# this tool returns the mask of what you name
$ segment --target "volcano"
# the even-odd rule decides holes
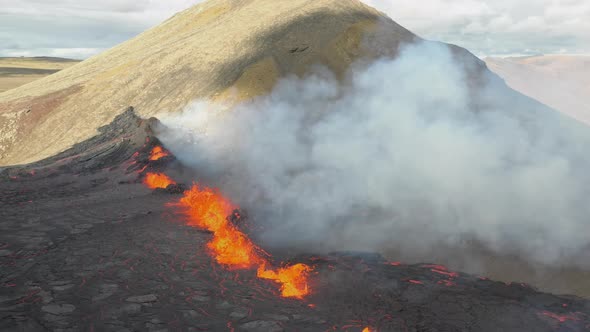
[[[268,92],[280,77],[290,74],[302,74],[314,65],[323,64],[336,72],[343,73],[353,61],[363,56],[380,56],[386,51],[378,46],[384,43],[393,49],[402,42],[410,42],[417,37],[382,14],[356,0],[324,0],[320,1],[300,0],[279,2],[268,0],[244,1],[214,0],[205,2],[176,15],[160,25],[108,51],[54,75],[0,95],[0,166],[36,161],[50,156],[95,135],[98,127],[108,124],[129,105],[135,106],[139,115],[145,118],[163,112],[177,111],[191,101],[201,97],[220,99],[245,98]]]
[[[551,294],[524,283],[493,281],[487,277],[458,272],[437,262],[410,264],[390,260],[377,253],[354,251],[324,253],[269,249],[256,240],[262,226],[221,190],[198,182],[205,171],[189,166],[159,139],[158,132],[165,126],[153,116],[177,112],[196,99],[205,99],[228,108],[270,93],[284,77],[303,77],[320,66],[330,72],[338,83],[347,84],[349,70],[381,58],[395,58],[404,45],[423,43],[443,46],[462,67],[472,93],[492,79],[516,106],[531,105],[561,124],[582,131],[586,129],[513,91],[487,69],[485,63],[460,47],[425,41],[377,11],[355,0],[283,1],[257,0],[210,0],[178,14],[162,24],[102,54],[27,85],[0,94],[0,238],[0,330],[13,331],[585,331],[590,330],[590,301],[580,296]],[[485,105],[473,104],[475,114]],[[521,114],[525,120],[537,114]]]

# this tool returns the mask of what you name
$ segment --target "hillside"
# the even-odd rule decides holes
[[[586,124],[590,124],[590,56],[547,55],[543,56],[500,58],[489,58],[485,60],[490,69],[503,78],[510,87],[555,109]]]
[[[389,54],[401,43],[410,42],[417,37],[379,12],[355,0],[299,0],[280,2],[269,0],[212,0],[198,5],[178,14],[156,27],[119,46],[56,74],[23,87],[0,94],[0,165],[26,163],[50,156],[96,134],[97,128],[108,123],[128,106],[135,106],[141,116],[148,117],[157,113],[177,111],[195,98],[208,97],[223,100],[234,98],[246,98],[269,91],[278,78],[291,73],[302,75],[314,64],[323,64],[341,75],[356,58]],[[378,45],[389,45],[385,49]]]
[[[21,86],[62,70],[79,62],[80,61],[60,58],[42,57],[0,57],[0,93]]]

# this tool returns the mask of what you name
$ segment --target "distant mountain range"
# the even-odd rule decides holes
[[[513,57],[507,58],[486,58],[485,60],[489,68],[504,79],[510,87],[559,111],[587,124],[590,124],[590,56],[574,55],[547,55],[545,56]]]

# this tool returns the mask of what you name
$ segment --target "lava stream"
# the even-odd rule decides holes
[[[310,266],[299,263],[301,264],[296,264],[289,267],[282,268],[275,270],[266,269],[264,264],[258,268],[257,275],[259,278],[273,280],[281,284],[281,293],[283,297],[292,297],[301,298],[309,293],[309,290],[307,282],[307,276],[312,270]]]
[[[160,159],[170,155],[167,151],[166,151],[160,146],[156,146],[152,149],[149,160],[152,161],[156,161]]]
[[[163,188],[164,189],[168,187],[170,185],[176,184],[176,182],[168,177],[167,175],[160,173],[147,173],[143,183],[151,189]]]
[[[231,214],[234,209],[231,203],[217,191],[210,188],[201,188],[195,184],[191,189],[185,192],[184,196],[180,201],[180,206],[185,209],[189,218],[189,225],[206,229],[213,232],[213,239],[208,243],[208,247],[218,263],[225,265],[231,269],[257,269],[257,276],[262,279],[272,280],[281,285],[280,289],[282,297],[302,298],[310,292],[308,285],[308,276],[312,269],[309,265],[298,264],[274,270],[266,267],[271,264],[261,255],[262,250],[255,245],[248,237],[234,226],[226,217]]]

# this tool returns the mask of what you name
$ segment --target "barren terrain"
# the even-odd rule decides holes
[[[40,57],[27,58],[25,57],[17,58],[0,58],[0,93],[26,84],[47,76],[71,66],[80,61],[60,58]]]
[[[207,245],[214,233],[186,225],[186,216],[169,204],[178,201],[183,194],[171,185],[166,189],[151,190],[141,183],[146,172],[164,172],[178,181],[195,178],[171,154],[153,162],[149,152],[160,143],[151,134],[154,121],[139,120],[130,109],[108,126],[101,129],[101,134],[55,157],[27,166],[3,169],[0,174],[0,265],[0,329],[8,331],[101,331],[105,330],[180,331],[360,331],[367,328],[383,331],[583,331],[590,329],[590,301],[574,296],[558,296],[542,293],[525,284],[496,282],[486,278],[450,271],[444,266],[429,264],[408,265],[384,260],[379,254],[342,252],[319,256],[312,253],[273,253],[272,248],[266,248],[273,262],[306,263],[314,269],[309,278],[310,294],[302,299],[282,298],[275,283],[257,278],[254,271],[229,269],[213,261]],[[256,229],[256,224],[238,222],[237,226],[247,233]]]

